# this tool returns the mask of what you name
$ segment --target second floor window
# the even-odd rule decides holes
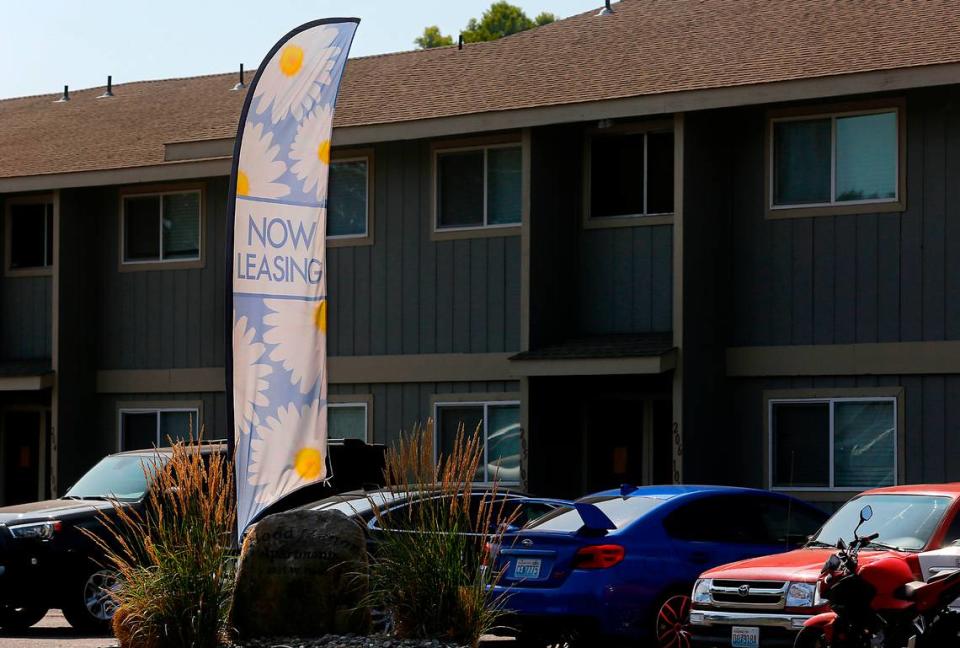
[[[32,200],[28,202],[13,202],[8,206],[7,219],[7,234],[9,238],[7,252],[7,268],[11,271],[45,271],[53,265],[53,202]]]
[[[614,132],[606,133],[601,131],[590,139],[588,161],[589,219],[601,219],[673,214],[674,209],[674,140],[672,131],[626,132]]]
[[[362,402],[355,403],[329,403],[327,408],[328,422],[328,439],[358,439],[362,441],[367,441],[367,404]]]
[[[868,203],[896,202],[899,198],[900,155],[899,112],[896,108],[880,111],[833,114],[775,119],[771,120],[771,205],[772,210],[817,206],[838,206]]]
[[[131,264],[150,262],[154,263],[199,260],[201,236],[201,192],[197,190],[186,191],[127,195],[122,198],[123,262]]]
[[[521,222],[522,204],[522,152],[520,144],[509,144],[472,147],[463,149],[437,150],[436,155],[436,229],[456,229],[507,226],[515,226]]]
[[[327,237],[332,238],[353,238],[364,237],[368,235],[369,184],[370,160],[366,157],[352,158],[331,161],[329,176],[329,196],[327,206]]]

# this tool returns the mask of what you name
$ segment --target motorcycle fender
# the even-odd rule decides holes
[[[813,616],[804,622],[804,628],[819,628],[824,630],[832,628],[837,616],[836,612],[826,612]]]

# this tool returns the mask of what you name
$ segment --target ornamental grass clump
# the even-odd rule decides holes
[[[109,534],[104,538],[92,537],[106,552],[107,566],[119,572],[119,587],[112,593],[118,606],[113,621],[113,628],[122,648],[214,648],[228,639],[227,621],[234,580],[231,550],[235,524],[235,500],[232,464],[220,453],[203,454],[201,442],[175,442],[167,462],[147,460],[144,467],[152,484],[143,512],[116,502],[116,517],[104,517]]]
[[[392,511],[376,494],[369,495],[380,530],[374,531],[370,562],[370,607],[385,612],[398,638],[436,638],[477,646],[481,635],[492,629],[502,615],[504,600],[490,591],[502,574],[488,565],[490,547],[501,544],[504,531],[516,516],[498,495],[499,485],[497,479],[485,486],[488,492],[478,503],[471,495],[476,476],[483,473],[480,464],[484,453],[479,431],[467,438],[462,427],[449,454],[434,460],[432,423],[417,429],[386,451],[385,487],[394,495],[413,494],[414,505]]]

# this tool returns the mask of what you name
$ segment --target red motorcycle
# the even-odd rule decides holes
[[[795,643],[795,648],[907,648],[960,646],[960,615],[950,611],[948,605],[960,595],[960,570],[942,573],[925,582],[916,581],[915,575],[905,560],[893,555],[869,562],[861,567],[858,558],[861,549],[871,546],[878,537],[876,533],[860,538],[857,531],[874,514],[869,504],[861,511],[859,523],[854,531],[854,540],[848,545],[841,539],[837,544],[838,551],[828,559],[823,568],[818,583],[818,597],[827,601],[831,611],[814,616],[806,622]]]

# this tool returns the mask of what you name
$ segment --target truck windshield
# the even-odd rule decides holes
[[[136,501],[142,499],[148,490],[148,473],[153,474],[165,459],[159,455],[155,456],[141,455],[116,455],[106,457],[89,470],[66,494],[65,498],[82,499],[115,499],[121,501]]]
[[[836,545],[838,539],[851,540],[860,518],[860,511],[869,504],[873,510],[873,518],[864,523],[858,532],[861,537],[878,532],[875,544],[907,551],[919,551],[925,547],[951,504],[951,498],[942,496],[895,494],[879,494],[860,497],[848,502],[829,519],[813,540],[817,543]]]

